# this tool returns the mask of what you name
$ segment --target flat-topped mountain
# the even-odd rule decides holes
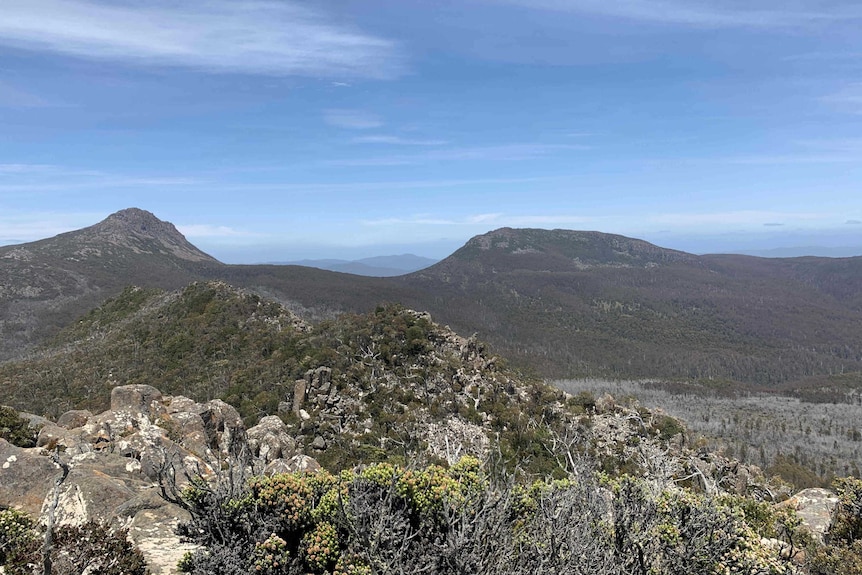
[[[565,271],[569,269],[586,269],[592,267],[646,267],[673,262],[698,263],[697,256],[674,250],[659,247],[644,241],[623,236],[592,231],[524,229],[501,228],[473,238],[447,259],[462,262],[472,262],[541,269],[542,265],[546,266],[548,271]]]
[[[509,358],[530,365],[546,376],[579,375],[731,380],[770,385],[818,373],[829,374],[862,370],[862,258],[812,258],[770,259],[733,255],[696,256],[618,235],[564,230],[517,230],[505,228],[472,238],[466,245],[436,265],[397,280],[420,293],[408,305],[424,307],[463,332],[476,331]]]
[[[449,257],[428,268],[400,277],[374,278],[291,265],[225,265],[195,248],[171,225],[140,209],[122,210],[94,226],[41,241],[0,248],[0,359],[9,358],[35,345],[104,300],[120,293],[128,285],[175,290],[197,280],[219,280],[272,298],[311,322],[349,312],[369,312],[381,303],[396,302],[431,314],[460,333],[475,333],[516,364],[548,377],[598,376],[628,378],[647,377],[731,381],[762,385],[783,385],[808,378],[862,371],[862,258],[805,258],[771,259],[734,255],[699,256],[660,247],[638,239],[598,232],[504,228],[475,237]]]

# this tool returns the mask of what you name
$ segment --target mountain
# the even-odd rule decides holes
[[[96,225],[31,243],[0,247],[0,358],[8,356],[43,339],[69,323],[86,310],[131,284],[167,288],[177,288],[199,278],[199,271],[208,265],[220,265],[218,261],[191,245],[174,226],[143,210],[132,208],[115,213]]]
[[[862,371],[862,258],[762,258],[734,255],[695,255],[660,247],[641,240],[597,232],[503,228],[475,237],[446,259],[420,271],[397,277],[365,277],[294,265],[225,265],[193,247],[174,227],[141,210],[125,210],[92,227],[38,242],[0,248],[0,358],[10,358],[44,340],[105,299],[118,295],[127,284],[174,290],[195,281],[222,281],[273,299],[312,324],[348,312],[369,312],[385,302],[398,302],[412,309],[429,311],[437,320],[460,333],[475,334],[519,366],[549,378],[584,377],[696,379],[722,386],[732,381],[767,387]]]
[[[397,280],[414,291],[408,305],[420,305],[464,333],[477,332],[506,356],[547,376],[586,375],[627,378],[658,377],[730,380],[769,385],[810,375],[862,371],[862,264],[862,258],[829,259],[823,258],[766,259],[744,256],[699,256],[662,248],[640,240],[596,232],[500,229],[475,238],[439,264]]]
[[[820,246],[794,246],[769,249],[760,249],[742,250],[735,252],[739,254],[773,258],[782,258],[812,256],[829,257],[835,258],[846,257],[853,257],[862,254],[862,246],[844,246],[840,247]]]
[[[423,269],[435,264],[438,260],[423,257],[412,254],[404,254],[389,256],[378,256],[354,260],[326,259],[293,261],[289,262],[272,262],[281,265],[298,265],[358,275],[374,277],[389,277],[402,275]]]

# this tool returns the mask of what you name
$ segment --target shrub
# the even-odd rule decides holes
[[[40,538],[35,522],[24,513],[13,509],[0,510],[0,566],[4,567],[6,573],[10,575],[21,575],[31,573],[40,560],[39,554]]]
[[[53,575],[77,575],[90,572],[94,575],[145,575],[147,571],[143,555],[127,538],[127,531],[123,529],[113,531],[106,525],[92,521],[79,526],[63,526],[56,530],[52,553]]]
[[[372,573],[425,572],[439,574],[502,574],[577,573],[588,575],[723,573],[777,575],[791,572],[775,552],[762,544],[758,531],[765,532],[778,519],[759,506],[751,507],[741,498],[717,498],[628,476],[614,481],[597,479],[585,468],[569,479],[540,481],[520,487],[507,478],[491,479],[474,459],[465,458],[449,468],[433,465],[420,469],[407,469],[391,464],[375,464],[336,475],[299,473],[252,479],[244,492],[204,501],[199,511],[217,516],[224,509],[244,509],[249,524],[243,535],[229,540],[198,532],[193,540],[206,546],[183,560],[183,569],[192,573],[243,573],[365,575]],[[197,522],[217,528],[215,522]]]
[[[36,443],[37,434],[30,428],[28,420],[20,416],[17,411],[9,407],[4,406],[0,406],[0,438],[5,440],[16,446],[26,448],[34,447]]]

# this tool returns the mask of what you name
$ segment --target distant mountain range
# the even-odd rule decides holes
[[[268,262],[275,265],[296,265],[316,268],[350,274],[374,277],[389,277],[398,276],[417,271],[431,266],[440,261],[411,254],[400,254],[402,255],[380,256],[372,257],[355,260],[329,259],[308,259],[295,261],[277,262]]]
[[[837,258],[848,257],[855,257],[862,253],[862,246],[826,247],[828,246],[797,246],[793,247],[788,247],[754,250],[740,250],[738,253],[745,255],[749,255],[761,257],[775,258],[798,257],[811,256]]]
[[[437,321],[465,334],[475,333],[518,366],[548,377],[586,376],[695,379],[722,385],[731,382],[772,386],[862,371],[862,258],[763,258],[733,255],[696,256],[617,235],[566,230],[501,229],[473,238],[449,257],[425,269],[397,277],[365,277],[294,265],[226,265],[195,248],[171,225],[140,209],[126,209],[91,227],[36,242],[0,248],[0,358],[9,358],[27,351],[128,285],[175,289],[196,281],[220,280],[278,300],[305,319],[314,321],[345,312],[366,312],[385,302],[398,302],[417,310],[429,311]]]

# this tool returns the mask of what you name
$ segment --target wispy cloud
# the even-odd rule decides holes
[[[771,222],[781,221],[793,223],[815,222],[831,219],[831,214],[811,212],[786,212],[751,210],[702,213],[674,213],[654,214],[646,216],[644,220],[654,224],[658,224],[676,227],[755,226],[780,226],[785,224],[776,224]]]
[[[32,212],[26,212],[5,208],[0,210],[0,229],[2,233],[0,244],[34,241],[77,229],[87,226],[104,218],[104,214],[86,212],[76,213],[70,212],[58,213],[42,211]]]
[[[439,146],[449,143],[445,140],[423,139],[412,139],[391,135],[370,135],[368,136],[355,137],[350,140],[354,143],[367,144],[400,145],[415,146]]]
[[[858,220],[850,219],[845,222],[845,224],[850,225],[862,225],[862,220]]]
[[[45,164],[8,164],[0,164],[0,193],[36,193],[89,191],[106,189],[151,188],[181,188],[194,187],[205,183],[199,178],[184,176],[138,175],[112,173],[104,171]]]
[[[541,227],[558,226],[577,226],[585,224],[598,222],[601,218],[588,217],[576,215],[557,214],[521,215],[510,215],[503,213],[485,213],[465,216],[460,218],[447,218],[425,214],[406,217],[398,217],[369,220],[363,220],[359,223],[365,226],[441,226],[480,227],[484,228],[509,226],[514,227],[522,227],[537,226]]]
[[[791,55],[780,58],[784,61],[813,62],[847,61],[856,62],[862,57],[862,52],[856,52],[848,51],[846,52],[810,52]]]
[[[544,10],[583,13],[652,23],[709,28],[743,27],[770,28],[804,27],[820,22],[839,22],[862,17],[862,10],[850,3],[824,3],[813,0],[804,0],[790,4],[777,0],[762,0],[745,4],[725,3],[702,0],[491,0],[496,2]]]
[[[47,173],[57,168],[55,166],[47,164],[0,164],[0,175],[5,175],[12,174],[16,175],[38,173]]]
[[[862,153],[862,138],[835,138],[831,139],[817,139],[799,140],[795,142],[798,145],[814,149],[843,152],[858,154]]]
[[[331,126],[348,129],[362,130],[367,129],[377,128],[383,125],[382,121],[378,116],[362,110],[348,109],[330,109],[324,111],[324,121]]]
[[[54,104],[48,100],[30,92],[23,90],[4,82],[0,81],[0,108],[42,108],[54,106]]]
[[[533,143],[517,143],[491,146],[460,147],[430,150],[419,154],[401,154],[364,158],[356,158],[328,161],[327,164],[343,166],[388,166],[411,165],[433,162],[446,161],[514,161],[534,159],[565,151],[582,151],[592,149],[588,146]]]
[[[218,72],[234,72],[275,75],[332,76],[385,78],[397,75],[403,66],[394,42],[332,22],[308,4],[287,0],[200,0],[193,2],[171,2],[161,0],[139,3],[113,3],[82,0],[4,0],[0,22],[0,44],[85,58],[140,64],[192,67]]]
[[[862,114],[862,82],[859,82],[850,84],[839,90],[831,94],[821,97],[820,101],[830,105],[842,111],[854,114]]]
[[[859,157],[841,150],[836,149],[829,153],[805,154],[762,155],[732,156],[706,158],[674,159],[675,164],[685,162],[699,164],[726,164],[749,165],[789,165],[812,164],[830,164],[855,163],[859,161]]]
[[[231,227],[206,224],[192,224],[188,225],[177,225],[177,229],[184,235],[191,238],[229,238],[253,237],[261,235],[252,232],[236,229]]]

